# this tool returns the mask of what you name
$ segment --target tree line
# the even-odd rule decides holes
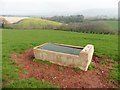
[[[84,18],[84,16],[82,15],[73,15],[69,16],[55,16],[51,17],[43,18],[44,19],[55,21],[63,23],[76,23],[83,22]]]

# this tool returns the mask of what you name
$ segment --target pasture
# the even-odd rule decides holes
[[[105,20],[101,20],[103,21],[97,21],[95,22],[100,22],[106,24],[107,25],[114,30],[118,30],[118,21],[116,20],[112,21],[114,20],[107,20],[109,21]]]
[[[21,29],[40,29],[53,28],[54,26],[54,28],[61,25],[63,23],[51,21],[38,18],[27,18],[22,20],[21,20],[13,24],[10,24],[6,25],[6,28]]]
[[[50,29],[67,31],[78,32],[94,33],[101,34],[118,34],[118,25],[117,21],[107,20],[90,21],[89,20],[87,21],[88,20],[78,23],[70,23],[67,25],[64,23],[62,23],[54,21],[47,20],[39,18],[24,18],[24,19],[12,24],[7,24],[3,27],[9,29],[24,29],[28,30],[39,29],[47,29],[51,30]]]
[[[21,88],[28,88],[26,87],[33,88],[41,88],[39,87],[46,88],[44,87],[51,88],[51,87],[55,88],[60,86],[53,85],[46,81],[41,81],[34,79],[36,78],[32,78],[25,80],[21,80],[19,77],[20,68],[23,66],[16,66],[15,62],[11,60],[11,59],[10,55],[15,52],[18,53],[23,53],[25,49],[33,48],[33,47],[47,42],[65,44],[79,46],[84,46],[87,44],[93,44],[95,47],[95,52],[94,54],[101,58],[106,57],[110,57],[108,58],[114,59],[112,71],[109,76],[111,79],[116,81],[119,80],[118,75],[119,74],[118,69],[118,64],[115,62],[118,61],[118,39],[117,35],[112,35],[96,34],[78,33],[74,32],[70,32],[51,30],[17,30],[9,29],[5,29],[1,31],[3,36],[2,39],[2,51],[3,49],[2,56],[2,60],[3,64],[2,69],[3,87]],[[25,71],[24,73],[26,73]]]

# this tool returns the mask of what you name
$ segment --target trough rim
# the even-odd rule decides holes
[[[84,47],[78,46],[68,45],[64,44],[52,43],[45,43],[40,45],[39,45],[33,48],[35,50],[40,50],[50,52],[59,54],[63,54],[75,56],[80,56],[80,52],[84,49]],[[82,49],[79,53],[78,55],[71,54],[62,52],[58,52],[50,50],[42,49],[38,49],[38,48],[43,46],[47,44],[52,44],[66,47],[70,47],[80,49]]]

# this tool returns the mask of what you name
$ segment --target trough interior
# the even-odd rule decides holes
[[[50,44],[46,44],[38,48],[40,48],[41,49],[53,51],[65,53],[69,54],[78,55],[80,54],[80,51],[84,48],[80,48],[74,47],[66,46],[55,44],[48,43]]]

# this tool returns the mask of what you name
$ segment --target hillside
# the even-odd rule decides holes
[[[112,29],[113,30],[118,30],[118,21],[116,20],[100,20],[96,21],[91,21],[89,22],[93,22],[97,23],[98,22],[106,25]]]
[[[118,30],[118,21],[114,21],[110,20],[112,21],[101,21],[104,23],[110,26],[112,29],[117,30]]]
[[[13,24],[25,19],[30,18],[28,17],[15,17],[11,16],[13,17],[8,16],[10,17],[6,16],[0,16],[0,23],[4,23],[3,22],[6,24]],[[0,26],[1,26],[1,25],[0,24]]]
[[[39,29],[37,28],[41,29],[45,29],[49,28],[50,29],[54,29],[58,26],[62,25],[62,23],[51,21],[50,20],[46,20],[38,18],[26,18],[28,19],[24,19],[16,23],[12,24],[10,24],[6,25],[6,28],[10,28],[19,29]]]

